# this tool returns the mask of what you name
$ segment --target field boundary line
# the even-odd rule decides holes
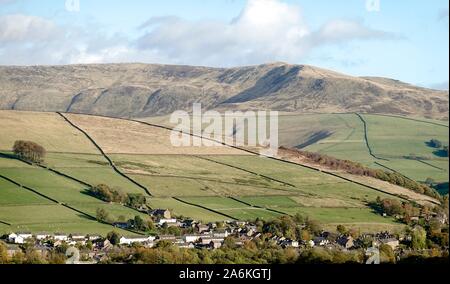
[[[43,165],[38,164],[34,164],[22,159],[15,157],[10,156],[6,154],[0,153],[0,157],[4,157],[9,159],[13,159],[24,163],[31,166],[36,166],[38,167],[49,171],[64,178],[74,181],[90,188],[93,188],[93,185],[90,184],[81,180],[59,171]],[[120,205],[122,206],[140,213],[145,213],[129,206],[124,205]],[[108,204],[108,202],[102,201],[103,203]],[[89,203],[85,203],[83,204],[87,204]],[[66,167],[69,168],[71,167]]]
[[[386,114],[381,114],[376,113],[372,114],[367,114],[370,115],[386,117],[389,117],[402,119],[407,120],[419,122],[423,123],[430,124],[447,128],[449,128],[449,126],[444,124],[436,123],[438,122],[425,121],[418,119],[401,116],[392,115]]]
[[[21,184],[7,177],[0,174],[0,178],[1,178],[21,188],[25,189],[46,199],[51,201],[56,204],[76,212],[84,216],[90,220],[93,221],[106,225],[109,225],[115,228],[117,228],[111,223],[110,223],[98,220],[97,218],[87,213],[73,207],[65,203],[59,201],[39,192],[36,190],[30,187]],[[135,234],[141,235],[145,235],[145,234],[131,230],[127,229],[121,229]]]
[[[365,119],[359,113],[355,113],[355,115],[359,117],[359,118],[362,122],[364,126],[364,133],[366,145],[368,149],[370,155],[374,158],[379,160],[390,161],[387,159],[381,158],[374,154],[373,150],[370,145],[369,140],[368,129],[368,125]]]
[[[254,205],[231,196],[227,198],[235,201],[257,209],[261,209],[276,213],[278,214],[290,216],[292,217],[292,215],[270,208],[256,205]]]
[[[243,186],[252,187],[263,190],[272,190],[288,192],[295,194],[298,191],[294,191],[290,190],[271,187],[267,187],[263,186],[255,185],[226,181],[222,181],[213,179],[203,178],[199,178],[186,176],[172,175],[160,175],[148,174],[144,174],[138,173],[140,174],[128,174],[132,176],[137,175],[155,178],[165,178],[170,179],[168,178],[181,179],[185,179],[198,181],[198,180],[202,181],[211,182],[229,185]]]
[[[0,220],[0,224],[3,224],[9,226],[13,226],[11,224]]]
[[[400,198],[400,199],[407,200],[403,197],[390,193],[386,192],[382,190],[369,185],[357,182],[330,172],[321,170],[307,165],[301,164],[275,157],[264,155],[266,158],[288,164],[294,165],[312,170],[317,172],[321,172],[352,183],[383,193]],[[138,123],[149,126],[161,129],[172,131],[173,129],[169,127],[150,123],[143,121],[136,120],[123,118],[103,116],[99,115],[92,115],[80,113],[73,113],[76,114],[96,117],[101,117],[105,118],[116,119]],[[255,156],[261,156],[261,154],[247,149],[238,147],[233,145],[229,145],[224,142],[215,140],[211,138],[207,137],[202,137],[201,135],[197,135],[190,133],[189,135],[192,137],[201,138],[210,141],[245,152],[249,153]],[[431,202],[437,204],[439,203]]]
[[[236,221],[239,220],[231,216],[220,212],[210,208],[208,208],[204,206],[189,202],[176,197],[171,197],[175,200],[182,203],[192,206],[196,207],[212,212],[216,214],[218,214]]]
[[[296,188],[296,186],[292,184],[282,181],[276,179],[271,177],[254,172],[246,169],[235,166],[222,162],[200,156],[195,155],[195,157],[200,159],[204,160],[218,164],[236,169],[260,177],[285,185]]]
[[[103,150],[88,133],[76,125],[60,112],[57,112],[63,119],[73,127],[85,135],[93,144],[100,152],[106,160],[107,160],[114,171],[134,184],[142,189],[150,196],[152,196],[148,188],[142,185],[128,176],[122,172],[116,167],[114,163],[106,154]]]
[[[446,171],[446,169],[441,168],[437,166],[431,164],[422,160],[419,159],[415,160],[421,163],[431,167],[442,171]]]

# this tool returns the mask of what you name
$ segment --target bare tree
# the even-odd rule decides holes
[[[41,146],[36,143],[29,141],[23,141],[19,140],[14,143],[13,150],[14,154],[16,155],[21,159],[36,163],[41,163],[46,154],[46,152],[45,148]]]

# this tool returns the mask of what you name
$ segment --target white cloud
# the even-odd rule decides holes
[[[46,41],[50,40],[55,37],[59,33],[58,29],[54,23],[48,20],[38,17],[19,14],[11,15],[0,16],[0,45],[17,42],[23,42]]]
[[[359,39],[380,39],[393,37],[388,33],[368,28],[358,21],[344,20],[330,21],[317,31],[311,31],[303,19],[301,11],[298,6],[286,4],[277,0],[249,0],[246,6],[239,16],[229,23],[204,21],[192,22],[173,17],[153,18],[140,28],[147,29],[144,35],[137,40],[137,47],[142,50],[151,50],[164,53],[176,63],[200,64],[204,65],[225,66],[247,64],[255,64],[270,61],[282,61],[297,62],[302,60],[312,49],[328,44],[339,43]]]
[[[356,40],[379,39],[390,38],[390,34],[364,26],[363,22],[348,20],[335,20],[327,23],[317,30],[312,30],[305,21],[300,7],[275,0],[248,0],[245,7],[237,17],[230,22],[224,22],[207,20],[197,21],[190,21],[175,17],[163,17],[151,18],[138,29],[142,35],[135,39],[120,35],[106,36],[95,27],[58,26],[52,21],[39,17],[23,15],[12,15],[0,16],[0,64],[18,64],[22,65],[41,64],[92,63],[121,62],[150,62],[218,66],[232,66],[263,63],[274,61],[301,62],[313,49],[328,45]]]

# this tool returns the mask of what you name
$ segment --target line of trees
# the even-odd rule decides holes
[[[111,202],[123,204],[136,209],[139,209],[146,205],[147,200],[145,196],[141,194],[126,194],[121,191],[122,190],[110,188],[109,186],[104,184],[99,185],[95,186],[90,189],[90,194],[97,198],[102,200],[106,202]]]
[[[430,196],[439,200],[443,197],[434,189],[425,184],[423,184],[407,178],[400,174],[395,172],[389,172],[379,169],[371,169],[353,161],[339,159],[318,153],[314,153],[310,152],[293,149],[281,148],[281,149],[289,152],[295,155],[299,155],[307,159],[316,164],[323,166],[332,170],[337,170],[344,171],[353,175],[366,176],[382,180],[390,183],[396,185],[413,190],[413,191]]]
[[[15,155],[19,158],[30,162],[37,163],[41,163],[43,160],[46,154],[46,152],[45,148],[34,142],[30,141],[25,141],[19,140],[14,143],[13,147],[13,151]]]

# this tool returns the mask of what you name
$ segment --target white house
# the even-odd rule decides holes
[[[199,241],[202,236],[200,235],[185,235],[184,238],[184,242],[187,243],[194,243]]]
[[[170,225],[176,225],[177,223],[177,219],[160,219],[158,224],[161,226],[165,224]]]
[[[54,239],[54,240],[59,241],[66,241],[68,240],[68,236],[64,234],[55,234]]]
[[[155,239],[156,238],[151,236],[149,237],[133,237],[129,238],[125,237],[121,237],[120,240],[119,244],[124,245],[130,245],[134,243],[149,243],[154,241]]]
[[[14,233],[12,233],[8,235],[8,241],[12,243],[14,243],[16,238],[18,237],[18,235]]]
[[[229,236],[229,232],[227,231],[226,231],[222,233],[214,233],[213,236],[215,238],[227,238]]]
[[[18,234],[13,233],[9,235],[8,236],[8,241],[11,243],[20,244],[24,244],[25,240],[23,237],[18,235]]]
[[[25,240],[30,239],[34,236],[30,233],[18,233],[18,236],[23,238]]]
[[[95,241],[101,239],[101,236],[93,235],[95,236],[89,236],[88,239],[90,241]]]
[[[48,239],[52,236],[51,235],[43,233],[40,233],[35,235],[36,240],[41,241],[47,239]]]
[[[287,248],[287,247],[291,247],[298,248],[299,247],[299,243],[298,241],[290,240],[285,240],[280,243],[281,246]]]
[[[30,239],[32,238],[32,234],[28,233],[16,233],[18,234],[13,233],[9,235],[8,236],[8,241],[12,243],[19,244],[24,244],[26,240]]]

